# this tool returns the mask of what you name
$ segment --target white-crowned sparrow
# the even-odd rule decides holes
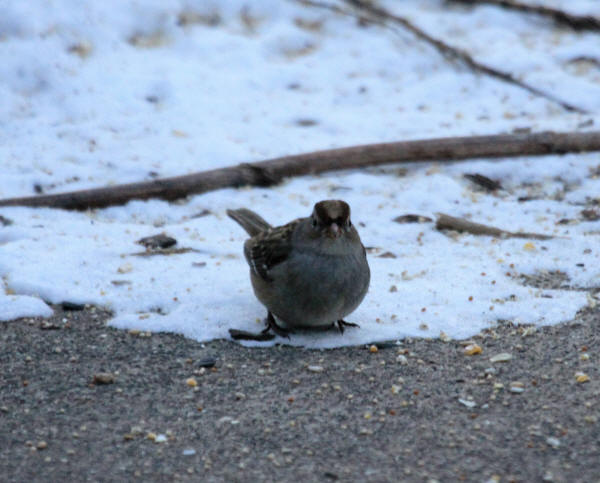
[[[350,207],[346,202],[339,200],[326,200],[316,203],[311,216],[298,219],[282,226],[272,227],[262,217],[248,209],[227,210],[227,214],[244,228],[251,237],[244,243],[244,255],[250,267],[251,280],[255,295],[267,309],[267,326],[261,334],[255,335],[242,331],[230,330],[232,337],[240,339],[270,339],[269,329],[280,335],[286,335],[295,328],[327,328],[336,323],[342,333],[345,326],[357,326],[342,319],[355,310],[366,295],[370,280],[370,272],[366,257],[366,252],[358,234],[350,219]],[[285,324],[285,328],[279,326],[276,322],[274,316]]]

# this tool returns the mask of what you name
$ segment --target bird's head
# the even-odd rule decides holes
[[[350,208],[348,204],[341,200],[324,200],[315,204],[311,217],[311,222],[313,229],[318,231],[333,239],[338,238],[351,229],[352,225],[350,218]]]

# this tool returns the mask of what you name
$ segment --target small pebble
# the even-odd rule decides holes
[[[459,398],[458,401],[462,404],[468,408],[472,408],[476,407],[477,403],[476,405],[475,401]]]
[[[196,387],[198,384],[195,378],[191,377],[187,379],[186,380],[186,384],[190,387]]]
[[[523,329],[522,334],[521,332],[522,337],[526,337],[532,335],[537,331],[536,327],[532,326],[531,327],[527,327]]]
[[[317,365],[309,365],[307,368],[308,371],[318,373],[323,372],[324,370],[323,366]]]
[[[491,363],[502,362],[507,362],[511,360],[513,356],[509,353],[503,352],[505,353],[500,353],[495,355],[490,358]]]
[[[377,353],[378,351],[378,349],[376,345],[371,345],[369,348],[369,352],[373,353]]]
[[[102,373],[98,373],[93,376],[93,382],[96,384],[101,385],[105,385],[114,383],[115,379],[115,378],[114,374],[106,372],[107,373],[103,372]]]
[[[164,434],[159,434],[154,438],[154,442],[157,443],[163,443],[167,441],[167,436]]]
[[[216,364],[216,359],[212,357],[208,357],[199,361],[198,364],[199,367],[210,368],[214,367]]]
[[[555,437],[549,437],[545,440],[547,444],[555,449],[559,448],[561,444],[559,439]]]
[[[401,354],[397,356],[396,361],[397,362],[402,365],[406,365],[408,364],[408,360],[406,356]]]
[[[229,416],[224,416],[217,420],[217,425],[221,425],[225,423],[230,423],[231,425],[235,425],[239,423],[239,421]],[[265,430],[266,433],[268,428],[266,429]]]
[[[509,391],[513,393],[520,393],[524,392],[524,383],[523,383],[519,381],[515,381],[511,382],[509,387]]]
[[[468,356],[480,354],[482,353],[482,349],[478,344],[474,343],[468,345],[464,347],[463,352],[464,355],[470,355]]]
[[[445,333],[446,332],[441,331],[439,335],[440,340],[443,342],[449,342],[453,339],[450,336]]]
[[[575,373],[576,382],[578,383],[582,383],[589,382],[590,380],[589,376],[586,374],[582,372],[579,371]]]

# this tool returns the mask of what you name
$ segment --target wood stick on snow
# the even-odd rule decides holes
[[[542,240],[552,239],[553,236],[543,234],[522,232],[512,232],[504,230],[491,226],[473,222],[464,218],[453,217],[449,215],[437,212],[436,229],[441,230],[451,230],[470,233],[476,235],[483,235],[492,236],[498,238],[528,238]]]
[[[495,5],[504,8],[537,15],[545,17],[550,19],[558,25],[570,28],[577,31],[584,30],[600,30],[600,18],[590,15],[582,15],[572,14],[556,8],[548,7],[542,5],[525,3],[517,0],[451,0],[455,2],[472,5],[485,4]]]
[[[0,206],[31,206],[81,210],[123,204],[131,200],[157,198],[173,200],[191,195],[229,187],[254,186],[269,186],[280,182],[283,178],[314,174],[330,171],[361,168],[395,163],[435,161],[444,162],[476,158],[495,158],[600,151],[600,131],[584,132],[513,134],[439,138],[354,146],[280,157],[256,163],[245,163],[235,166],[210,170],[179,176],[114,186],[63,193],[0,200]]]
[[[399,25],[410,32],[416,37],[432,46],[447,59],[459,62],[475,72],[493,77],[502,81],[519,87],[535,95],[546,99],[559,105],[565,110],[580,113],[588,113],[585,109],[563,100],[552,94],[518,79],[514,74],[496,68],[475,60],[468,52],[453,46],[427,33],[405,18],[394,14],[366,0],[343,0],[348,4],[354,7],[363,14],[360,19],[382,24],[393,23]],[[338,6],[318,1],[308,0],[297,0],[302,4],[315,7],[328,9],[337,13],[357,16],[357,14],[343,9]]]

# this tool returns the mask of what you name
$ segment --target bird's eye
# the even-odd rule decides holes
[[[312,218],[312,226],[315,227],[317,226],[317,220],[314,218]]]

